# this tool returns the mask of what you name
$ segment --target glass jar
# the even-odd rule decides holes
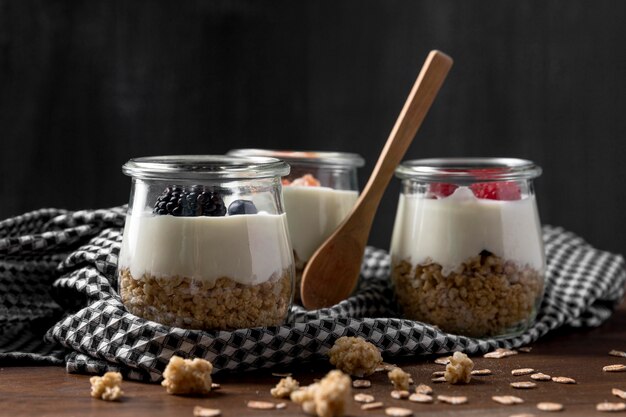
[[[427,159],[404,162],[396,169],[396,175],[403,181],[391,243],[392,277],[399,303],[405,317],[436,325],[444,331],[473,337],[508,336],[522,332],[532,323],[543,296],[544,286],[545,260],[540,224],[532,181],[541,174],[541,169],[530,161],[504,158],[462,158],[456,159]]]
[[[123,172],[132,177],[131,194],[118,266],[119,294],[128,311],[138,316],[167,325],[194,329],[219,330],[278,325],[284,321],[290,306],[293,290],[294,265],[281,191],[281,177],[288,174],[289,166],[280,160],[269,158],[240,158],[220,156],[161,156],[132,159],[123,166]]]
[[[358,197],[357,168],[365,165],[362,156],[351,153],[307,151],[288,151],[253,149],[230,150],[229,155],[244,156],[254,155],[278,158],[287,162],[292,167],[289,176],[283,179],[283,191],[289,228],[296,265],[296,289],[300,288],[301,276],[307,262],[320,245],[327,239],[352,209]],[[296,299],[299,300],[299,291],[296,291]]]

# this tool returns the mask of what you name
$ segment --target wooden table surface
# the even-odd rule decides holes
[[[587,416],[608,414],[595,411],[596,404],[603,401],[618,402],[618,398],[611,395],[611,388],[626,390],[626,373],[607,373],[602,371],[603,366],[611,364],[626,364],[626,359],[607,355],[610,349],[626,350],[626,306],[622,305],[606,325],[596,329],[560,331],[545,338],[534,344],[531,352],[501,359],[474,358],[475,369],[490,368],[494,375],[473,378],[469,385],[461,386],[430,383],[431,373],[445,368],[432,362],[433,358],[417,358],[394,361],[411,373],[416,383],[426,383],[433,387],[435,394],[464,395],[470,399],[466,405],[419,404],[393,399],[389,395],[391,387],[384,372],[371,376],[372,388],[352,391],[372,394],[387,406],[398,406],[412,409],[415,415],[446,416],[505,416],[526,412],[537,416],[555,414],[537,410],[536,404],[541,401],[562,402],[566,408],[559,414],[570,416]],[[204,398],[167,395],[161,386],[124,381],[125,398],[120,402],[107,402],[90,398],[89,376],[67,374],[63,367],[5,367],[0,370],[0,416],[15,416],[23,415],[42,416],[191,416],[195,405],[222,409],[222,416],[304,416],[298,405],[288,402],[286,409],[269,411],[253,410],[246,407],[247,400],[260,400],[275,401],[268,392],[280,378],[271,375],[271,371],[215,376],[213,381],[221,384],[221,389]],[[527,376],[511,376],[511,369],[529,367],[554,376],[567,376],[576,379],[577,385],[565,385],[552,382],[538,382],[538,387],[530,390],[517,390],[509,386],[509,382],[530,380]],[[317,363],[290,370],[303,386],[322,376],[330,369],[327,364]],[[525,404],[510,406],[499,405],[491,400],[492,395],[514,395],[525,399]],[[361,411],[358,404],[350,400],[347,409],[347,416],[383,416],[385,410]]]

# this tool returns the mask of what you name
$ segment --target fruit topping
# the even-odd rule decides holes
[[[449,183],[431,183],[429,190],[429,196],[436,198],[444,198],[452,194],[458,187],[457,185]]]
[[[217,192],[206,190],[203,187],[195,186],[185,189],[180,186],[174,185],[166,188],[158,198],[154,206],[153,213],[160,215],[187,216],[224,216],[226,213],[226,208],[223,199]]]
[[[259,213],[255,205],[252,201],[248,200],[235,200],[229,205],[228,210],[228,215],[256,214]]]
[[[312,187],[316,187],[320,186],[320,182],[313,175],[309,174],[306,174],[303,176],[295,179],[288,184],[283,183],[283,185],[298,186]]]
[[[519,187],[515,182],[509,181],[502,182],[496,182],[474,183],[470,187],[476,197],[478,198],[496,200],[502,200],[509,201],[521,199],[521,191]]]

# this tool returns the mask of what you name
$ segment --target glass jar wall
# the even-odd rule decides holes
[[[523,331],[532,323],[543,295],[545,263],[540,224],[532,181],[542,171],[530,161],[500,158],[466,158],[462,159],[433,159],[406,161],[395,171],[403,185],[394,226],[391,248],[392,264],[392,278],[398,299],[405,317],[437,325],[444,331],[475,337],[511,335]]]
[[[281,192],[281,177],[288,174],[290,168],[284,162],[271,158],[241,158],[218,156],[166,156],[132,159],[123,166],[123,172],[132,177],[131,194],[118,267],[119,292],[126,308],[135,315],[167,325],[193,329],[224,330],[281,324],[288,313],[293,291],[294,264]]]

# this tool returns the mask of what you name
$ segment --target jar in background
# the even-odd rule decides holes
[[[132,159],[123,166],[123,172],[132,177],[131,194],[118,267],[119,294],[128,311],[138,316],[167,325],[194,329],[219,330],[278,325],[286,318],[292,300],[294,267],[281,191],[281,177],[289,173],[287,163],[271,158],[241,158],[218,156],[162,156]]]
[[[298,151],[286,151],[255,149],[239,149],[230,151],[228,155],[243,156],[261,156],[278,158],[288,163],[292,167],[289,176],[283,179],[283,192],[290,234],[296,265],[296,299],[299,295],[300,281],[302,272],[311,256],[345,218],[352,209],[358,197],[357,168],[364,165],[364,159],[357,154],[336,152]]]
[[[544,286],[545,260],[540,224],[532,181],[541,174],[541,169],[530,161],[501,158],[462,158],[456,159],[427,159],[404,162],[396,169],[396,175],[403,181],[391,244],[392,278],[400,305],[406,318],[425,322],[436,325],[444,331],[473,337],[506,336],[522,332],[532,323],[543,296]]]

